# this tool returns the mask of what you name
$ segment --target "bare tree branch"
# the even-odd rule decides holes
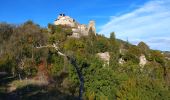
[[[41,46],[35,48],[52,48],[56,49],[57,53],[62,56],[67,58],[74,67],[78,75],[80,83],[79,94],[79,100],[83,100],[83,96],[84,86],[84,78],[80,69],[79,68],[77,63],[75,59],[71,57],[70,57],[63,53],[59,51],[59,47],[58,49],[57,42],[56,44],[54,43],[53,45],[49,45],[43,46],[39,45]]]
[[[62,56],[66,56],[64,53],[60,52],[58,48],[57,43],[56,44],[55,43],[52,45],[48,45],[42,46],[40,45],[39,47],[35,47],[40,49],[41,48],[52,48],[56,49],[57,53]]]

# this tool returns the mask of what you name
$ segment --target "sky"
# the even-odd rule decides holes
[[[0,22],[4,22],[16,24],[20,24],[28,20],[31,20],[45,28],[48,23],[53,23],[56,18],[57,18],[58,14],[63,13],[70,16],[78,21],[79,23],[88,24],[89,20],[96,20],[96,26],[98,34],[102,34],[109,38],[111,32],[115,32],[117,38],[124,40],[127,40],[133,44],[137,44],[141,41],[143,41],[149,45],[153,49],[163,50],[170,51],[170,24],[169,26],[170,20],[170,0],[0,0]]]

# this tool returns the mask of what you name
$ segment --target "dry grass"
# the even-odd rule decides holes
[[[28,85],[33,85],[42,86],[50,84],[48,82],[48,81],[37,80],[33,79],[25,79],[23,80],[19,81],[21,80],[16,80],[12,82],[7,86],[9,86],[8,91],[9,92],[15,91],[16,89],[24,87]]]

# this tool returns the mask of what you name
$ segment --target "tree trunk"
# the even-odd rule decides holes
[[[18,73],[19,77],[20,82],[22,80],[21,77],[20,73],[19,74]]]
[[[70,62],[74,67],[78,75],[79,80],[80,84],[79,89],[79,100],[83,100],[84,84],[84,78],[82,74],[82,72],[79,68],[77,64],[75,59],[67,56],[67,57]]]

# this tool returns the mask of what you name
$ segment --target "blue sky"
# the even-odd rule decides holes
[[[0,0],[0,22],[5,22],[18,24],[22,23],[27,20],[32,20],[36,23],[44,27],[49,23],[53,23],[53,22],[59,13],[64,13],[76,19],[78,22],[87,24],[90,19],[96,20],[96,25],[98,33],[103,34],[108,37],[111,31],[116,33],[116,37],[124,40],[128,39],[131,43],[136,44],[141,41],[146,42],[150,47],[154,49],[165,50],[170,50],[170,36],[170,0]]]

